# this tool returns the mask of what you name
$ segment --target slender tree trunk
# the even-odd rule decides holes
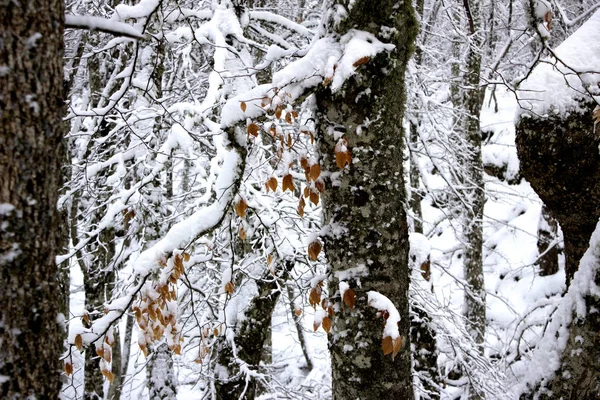
[[[121,389],[123,382],[122,363],[122,359],[120,331],[119,329],[115,329],[114,333],[114,337],[115,341],[112,347],[112,371],[114,375],[114,379],[110,384],[107,396],[105,397],[109,400],[119,400],[121,393]]]
[[[419,377],[423,377],[421,382],[426,393],[422,393],[422,398],[439,399],[439,374],[437,364],[437,345],[435,335],[429,327],[429,318],[426,312],[420,307],[416,306],[414,299],[410,302],[412,310],[410,334],[411,342],[414,346],[414,369]],[[410,119],[409,130],[410,154],[410,205],[413,216],[413,229],[415,233],[423,234],[423,219],[421,203],[422,195],[420,184],[420,171],[418,165],[419,159],[416,151],[419,146],[419,129],[420,125],[416,116]],[[415,48],[414,62],[417,69],[422,66],[423,49],[427,44],[427,34],[422,30],[418,40],[421,44]],[[416,5],[416,12],[422,23],[424,19],[424,0],[417,0]],[[429,271],[423,275],[427,281],[431,280],[431,275]],[[413,106],[416,109],[420,108],[418,102],[415,98]],[[411,282],[411,294],[414,295],[416,289]]]
[[[405,110],[405,73],[408,60],[412,53],[418,28],[411,3],[382,0],[374,8],[372,1],[356,0],[346,18],[333,28],[338,34],[345,34],[350,28],[367,31],[396,46],[393,52],[379,55],[357,69],[356,74],[347,80],[342,89],[334,93],[328,88],[321,89],[317,94],[319,148],[322,159],[322,169],[333,173],[340,170],[336,164],[335,149],[339,139],[331,134],[332,130],[343,134],[354,159],[336,178],[335,186],[330,181],[323,195],[325,226],[337,226],[344,230],[343,234],[331,234],[323,238],[327,257],[332,269],[331,294],[340,308],[333,317],[329,347],[332,357],[333,399],[367,399],[384,398],[413,399],[410,345],[408,291],[409,285],[407,216],[403,207],[406,200],[402,160],[403,144],[402,124]],[[394,358],[382,352],[382,320],[374,309],[368,306],[367,295],[368,291],[377,291],[390,299],[401,314],[399,330],[405,347]],[[354,310],[343,309],[338,288],[341,276],[357,296]],[[394,29],[389,37],[381,37],[382,26]],[[336,6],[343,7],[341,0]]]
[[[296,306],[294,302],[294,289],[288,285],[287,288],[287,292],[289,300],[290,309],[292,317],[297,333],[299,342],[306,362],[308,371],[311,371],[313,368],[313,363],[308,351],[305,338],[300,315],[297,314],[296,310]]]
[[[538,241],[537,245],[540,256],[539,260],[540,272],[540,276],[545,276],[552,275],[558,272],[559,268],[558,258],[559,250],[558,245],[554,241],[556,240],[558,233],[558,222],[551,216],[547,207],[543,204],[538,225]]]
[[[482,41],[480,29],[481,25],[480,4],[479,0],[472,0],[465,3],[469,34],[469,39],[462,101],[466,114],[464,128],[466,147],[463,162],[463,166],[465,177],[463,184],[465,188],[463,197],[466,203],[464,219],[463,234],[466,241],[465,264],[465,278],[471,293],[466,294],[466,315],[470,328],[471,333],[482,354],[485,337],[486,318],[482,252],[483,240],[483,211],[485,198],[481,149],[481,136],[479,116],[482,104],[482,92],[479,87],[481,67],[481,53]],[[474,393],[471,398],[480,398]]]
[[[0,72],[0,288],[0,319],[2,323],[0,329],[0,398],[24,398],[58,399],[61,384],[59,377],[62,364],[59,360],[65,336],[64,327],[58,324],[59,316],[66,294],[60,291],[60,275],[54,258],[63,250],[58,247],[62,240],[59,236],[64,223],[57,209],[57,202],[62,183],[62,167],[66,161],[65,130],[61,117],[63,110],[63,2],[58,0],[32,1],[0,3]]]
[[[147,384],[149,392],[149,399],[164,400],[176,400],[176,389],[172,355],[167,343],[163,341],[158,345],[151,348],[146,367],[147,379]]]
[[[234,339],[238,358],[252,369],[258,369],[263,353],[263,348],[270,335],[271,319],[280,294],[278,282],[267,272],[263,279],[257,281],[258,295],[253,298],[248,307],[243,320],[235,329]],[[253,400],[260,392],[260,384],[257,380],[246,375],[239,367],[227,338],[221,336],[219,347],[217,364],[228,371],[227,379],[219,379],[215,381],[215,386],[217,399],[222,400],[237,399],[241,398],[249,400]],[[288,272],[293,266],[293,262],[286,260],[286,268]]]

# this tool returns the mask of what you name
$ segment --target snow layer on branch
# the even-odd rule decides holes
[[[266,110],[260,105],[263,97],[273,97],[273,89],[282,90],[291,95],[291,100],[295,100],[311,89],[321,84],[327,79],[331,81],[331,90],[335,92],[340,89],[346,80],[355,73],[358,66],[354,63],[366,57],[370,58],[383,51],[390,51],[394,49],[394,45],[381,43],[376,37],[369,33],[356,30],[352,30],[338,40],[332,37],[326,37],[315,41],[304,57],[291,63],[282,70],[274,74],[271,84],[260,85],[247,92],[238,95],[228,100],[223,108],[221,126],[224,129],[248,118],[256,118],[264,114]],[[242,111],[240,106],[242,102],[246,102],[246,110]],[[287,52],[283,50],[277,53]]]
[[[142,0],[137,4],[132,6],[123,4],[120,4],[115,7],[115,14],[113,15],[113,19],[126,20],[132,18],[138,19],[147,17],[159,6],[160,2],[159,0]]]
[[[398,323],[400,322],[400,314],[390,299],[376,291],[370,291],[367,293],[368,297],[368,305],[382,312],[388,312],[388,317],[386,320],[382,337],[391,337],[393,340],[399,337]]]
[[[409,234],[410,252],[410,256],[412,261],[414,258],[415,267],[420,267],[423,263],[427,261],[431,252],[431,245],[428,238],[424,235],[416,232],[412,232]]]
[[[534,351],[532,359],[526,366],[527,372],[517,391],[519,394],[528,392],[529,388],[534,386],[541,382],[542,386],[551,379],[555,372],[559,369],[561,357],[569,339],[569,327],[572,322],[574,313],[583,318],[586,316],[586,304],[585,297],[591,295],[600,297],[600,289],[595,283],[595,279],[600,263],[600,222],[590,239],[590,246],[582,258],[580,264],[579,269],[575,274],[568,291],[561,301],[548,326],[543,337],[538,341],[538,345]]]
[[[250,18],[278,24],[288,29],[295,31],[300,34],[309,37],[313,34],[310,30],[303,26],[284,17],[270,12],[264,11],[250,11]]]
[[[140,38],[144,37],[139,31],[139,30],[125,23],[107,19],[100,17],[72,15],[65,15],[65,23],[67,27],[74,27],[85,28],[91,30],[98,30],[131,37]]]
[[[355,63],[364,57],[373,57],[383,51],[390,51],[394,50],[394,45],[381,43],[374,35],[363,31],[351,30],[338,40],[331,37],[326,37],[316,41],[308,52],[303,58],[292,63],[278,73],[274,74],[273,83],[278,89],[284,89],[296,98],[303,94],[306,89],[316,86],[325,80],[325,78],[331,79],[331,90],[334,92],[340,89],[346,80],[356,72],[357,67]]]
[[[530,76],[521,86],[518,95],[523,114],[545,115],[550,113],[561,114],[579,111],[580,101],[584,98],[589,98],[587,91],[591,92],[596,101],[600,101],[600,92],[597,85],[600,81],[600,10],[594,13],[587,22],[554,50],[555,57],[545,60],[533,70]]]

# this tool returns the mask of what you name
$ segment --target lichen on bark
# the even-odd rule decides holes
[[[564,234],[566,263],[565,267],[567,288],[578,268],[581,258],[589,246],[590,238],[600,217],[600,140],[592,115],[595,103],[590,100],[582,100],[579,110],[562,115],[552,114],[547,116],[531,115],[522,117],[517,126],[517,147],[522,173],[545,204],[551,214],[559,223]],[[588,294],[585,298],[586,314],[583,318],[575,315],[569,326],[569,337],[562,355],[559,368],[548,382],[533,388],[521,398],[566,399],[591,400],[600,398],[600,368],[598,362],[600,358],[600,314],[600,299]],[[595,282],[600,285],[600,275],[596,271]]]
[[[319,145],[323,169],[332,173],[338,173],[334,151],[337,141],[331,131],[342,132],[352,152],[352,164],[329,180],[323,196],[325,226],[339,227],[344,232],[323,237],[327,259],[332,269],[331,294],[339,307],[333,318],[333,326],[329,344],[332,359],[333,399],[413,398],[409,336],[408,299],[409,272],[408,265],[408,224],[404,207],[406,200],[403,172],[403,120],[405,108],[405,73],[408,60],[412,53],[418,26],[410,2],[380,1],[375,8],[371,2],[356,0],[342,22],[329,29],[342,35],[350,29],[369,31],[382,41],[397,46],[394,51],[376,56],[367,63],[358,67],[356,73],[334,94],[327,88],[320,89],[316,95]],[[366,293],[372,289],[388,297],[402,315],[399,330],[405,343],[402,351],[394,358],[382,352],[382,319],[368,306]],[[337,288],[342,274],[347,275],[345,280],[358,296],[353,310],[343,309]],[[351,276],[346,270],[357,267],[369,272],[362,276]],[[337,7],[346,5],[339,1]]]

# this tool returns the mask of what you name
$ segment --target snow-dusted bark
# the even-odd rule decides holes
[[[174,374],[173,363],[173,355],[166,342],[163,342],[155,346],[150,346],[150,353],[147,362],[146,369],[148,393],[150,399],[163,400],[175,400],[177,392],[176,389],[176,378]]]
[[[466,312],[466,317],[470,326],[470,331],[482,354],[485,337],[486,317],[485,292],[483,268],[483,213],[485,197],[481,148],[480,114],[483,98],[480,87],[481,61],[481,55],[483,40],[481,29],[481,5],[479,0],[473,0],[464,3],[466,16],[468,37],[466,60],[466,68],[464,73],[461,105],[464,107],[465,117],[463,125],[465,140],[465,146],[464,153],[459,154],[463,169],[463,176],[461,180],[464,206],[463,217],[463,236],[465,240],[465,278],[469,291],[465,294]],[[471,399],[481,398],[472,389],[469,394]]]
[[[543,204],[541,211],[538,226],[538,246],[539,258],[538,262],[540,269],[540,276],[545,276],[557,273],[559,269],[559,247],[557,242],[558,240],[558,222],[551,216],[547,207]]]
[[[417,26],[411,2],[380,1],[374,9],[372,2],[356,0],[346,8],[343,1],[335,2],[331,19],[342,19],[339,23],[332,21],[331,30],[343,34],[354,28],[370,32],[383,42],[394,44],[394,50],[357,63],[356,75],[350,77],[338,91],[325,87],[317,93],[319,148],[321,153],[323,170],[328,171],[327,189],[322,193],[327,234],[323,237],[327,257],[332,269],[331,291],[338,306],[333,317],[329,348],[332,353],[333,399],[365,399],[388,398],[411,399],[413,395],[409,331],[408,304],[408,227],[404,204],[406,200],[402,163],[403,141],[402,123],[405,109],[405,73],[408,60],[412,52],[417,31]],[[367,292],[384,294],[395,306],[400,314],[399,333],[404,347],[395,358],[382,352],[382,318],[375,309],[368,306]],[[357,296],[353,310],[343,306],[338,287],[352,289]],[[345,147],[352,152],[350,166],[340,161]]]
[[[598,202],[600,195],[600,142],[594,114],[599,97],[597,68],[600,49],[600,12],[597,11],[585,24],[554,51],[550,62],[539,65],[521,87],[521,105],[525,107],[517,126],[517,148],[523,174],[559,223],[564,235],[565,246],[567,293],[562,299],[533,355],[532,369],[520,391],[534,398],[561,398],[596,399],[600,397],[600,370],[597,363],[600,358],[600,320],[599,259],[597,224],[600,213]]]
[[[55,258],[63,249],[59,248],[61,227],[65,225],[57,209],[58,194],[62,188],[62,167],[66,161],[65,128],[61,118],[63,110],[63,1],[3,2],[0,6],[0,127],[0,272],[0,397],[6,399],[55,399],[59,396],[61,363],[60,356],[63,346],[65,315],[60,314],[66,294],[60,290],[60,277]]]
[[[215,382],[216,396],[218,400],[236,399],[240,398],[252,400],[260,394],[266,383],[265,378],[256,373],[263,358],[264,347],[270,338],[271,332],[271,318],[281,292],[279,288],[280,282],[267,270],[262,278],[256,282],[257,293],[251,300],[242,316],[226,336],[220,338],[217,365],[217,371],[221,371]],[[286,261],[286,269],[290,270],[293,266],[293,261]]]

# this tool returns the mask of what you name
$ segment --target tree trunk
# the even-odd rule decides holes
[[[421,398],[440,399],[439,389],[440,385],[437,361],[438,356],[436,338],[429,326],[430,319],[425,310],[415,304],[420,300],[415,294],[414,280],[411,284],[410,293],[413,297],[411,301],[411,320],[410,337],[415,349],[413,353],[414,359],[414,369],[421,381],[424,391]],[[419,146],[419,133],[420,123],[415,115],[410,121],[409,128],[410,170],[409,174],[410,184],[410,206],[412,213],[413,229],[415,233],[423,234],[423,217],[421,203],[423,195],[420,186],[420,172],[418,164],[419,160],[417,150]],[[416,68],[422,67],[422,50],[427,44],[427,34],[422,31],[419,38],[420,44],[415,50],[414,61]],[[424,16],[424,0],[417,0],[416,5],[416,12],[422,23]],[[423,275],[426,280],[430,282],[431,275],[429,270]],[[413,106],[416,110],[420,108],[420,103],[415,98]],[[433,289],[433,282],[430,287]]]
[[[64,327],[57,323],[65,295],[59,288],[60,273],[54,259],[63,250],[58,248],[63,221],[57,209],[57,202],[62,183],[61,168],[66,160],[66,150],[63,138],[66,132],[61,117],[63,110],[63,2],[56,0],[42,1],[1,2],[0,17],[3,25],[0,31],[0,286],[1,321],[0,334],[0,393],[1,398],[58,398],[61,385],[59,375],[62,368],[59,358],[63,349]]]
[[[330,181],[322,195],[326,226],[337,226],[344,230],[343,234],[331,234],[323,238],[327,257],[333,272],[330,289],[333,300],[340,306],[333,318],[329,347],[332,357],[333,399],[413,398],[409,331],[410,327],[408,297],[409,279],[408,256],[408,226],[404,204],[406,200],[403,171],[403,138],[402,125],[405,108],[405,73],[408,60],[412,53],[417,31],[417,25],[411,3],[382,0],[374,8],[372,2],[356,0],[345,19],[333,28],[342,35],[352,28],[370,32],[385,42],[392,42],[396,47],[393,52],[378,55],[357,69],[356,74],[347,81],[342,89],[334,93],[328,88],[321,89],[317,94],[319,148],[323,170],[338,173],[334,153],[338,140],[330,131],[342,132],[354,159],[336,178],[335,187]],[[399,330],[404,342],[403,348],[395,358],[382,352],[382,320],[367,303],[367,291],[377,291],[390,299],[401,314]],[[341,275],[357,296],[354,310],[342,309],[340,295],[337,290]],[[379,36],[383,26],[394,29],[387,38]]]
[[[516,142],[522,173],[542,200],[554,218],[558,221],[563,232],[565,247],[565,263],[567,287],[578,268],[580,259],[589,246],[589,240],[600,215],[600,208],[597,203],[600,198],[600,155],[598,151],[600,136],[595,133],[594,121],[591,117],[595,104],[589,102],[581,106],[582,112],[563,116],[550,115],[543,118],[525,117],[518,124]]]
[[[258,368],[263,355],[263,348],[271,334],[271,324],[272,314],[276,306],[280,293],[279,287],[280,283],[270,275],[269,271],[262,279],[257,282],[258,294],[252,299],[245,313],[245,317],[239,325],[235,327],[234,337],[237,357],[251,369],[255,370]],[[215,380],[216,398],[220,400],[241,399],[252,400],[259,395],[260,385],[258,381],[241,371],[226,337],[220,336],[220,341],[217,364],[227,370],[227,376]],[[286,260],[286,268],[288,272],[293,266],[293,262]]]
[[[176,394],[175,377],[174,375],[172,354],[166,342],[162,341],[158,346],[152,346],[147,363],[146,371],[147,375],[147,385],[149,392],[149,399],[164,400],[176,400]]]
[[[540,254],[538,262],[540,267],[540,276],[545,276],[552,275],[558,272],[559,268],[558,256],[559,254],[559,248],[555,241],[557,237],[558,228],[558,224],[556,220],[552,218],[546,206],[543,204],[538,225],[538,241],[537,245],[539,254]]]
[[[465,145],[464,153],[459,156],[463,170],[463,189],[462,193],[465,204],[464,212],[463,235],[466,247],[465,256],[465,279],[470,292],[465,295],[466,309],[466,316],[471,334],[482,355],[484,346],[486,321],[485,288],[483,270],[483,216],[485,196],[481,147],[480,114],[483,98],[480,87],[482,34],[481,25],[480,4],[479,0],[465,1],[465,10],[468,26],[469,39],[466,60],[466,69],[463,81],[464,85],[462,92],[462,105],[466,114],[464,123]],[[469,399],[483,398],[471,388]]]
[[[548,208],[552,216],[558,220],[564,234],[566,263],[566,278],[568,287],[579,266],[579,261],[589,246],[589,240],[600,216],[598,202],[600,198],[600,136],[596,134],[594,121],[591,117],[595,104],[589,100],[580,105],[580,112],[573,112],[567,115],[551,115],[541,118],[532,116],[523,118],[518,122],[516,140],[522,173]],[[598,363],[600,356],[600,316],[597,311],[600,307],[600,298],[589,295],[585,297],[587,314],[585,318],[575,318],[569,329],[569,338],[561,360],[561,365],[547,386],[552,394],[541,394],[541,398],[590,400],[600,398],[600,369]],[[596,272],[595,282],[600,285],[600,276]]]

